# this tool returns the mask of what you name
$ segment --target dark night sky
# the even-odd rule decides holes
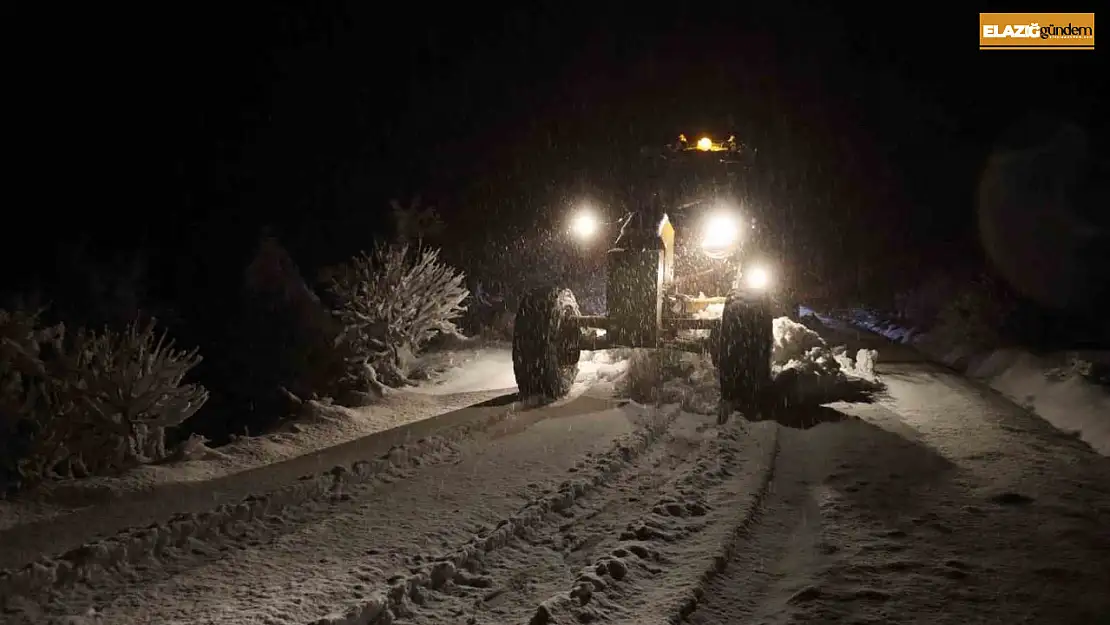
[[[774,1],[773,8],[748,9],[746,3],[633,5],[583,11],[561,2],[500,11],[463,5],[402,7],[322,2],[223,3],[205,11],[198,3],[106,12],[24,16],[12,77],[16,114],[10,114],[18,200],[7,202],[42,252],[84,233],[105,251],[142,241],[178,266],[177,279],[203,280],[227,268],[227,252],[253,240],[260,224],[271,223],[303,263],[331,262],[369,244],[389,198],[422,193],[441,207],[461,235],[479,241],[492,230],[550,220],[574,193],[604,193],[610,164],[641,145],[669,140],[679,131],[732,118],[742,138],[758,148],[771,204],[797,225],[809,252],[830,262],[869,242],[890,268],[924,266],[974,247],[973,195],[979,168],[997,134],[1021,114],[1041,109],[1089,124],[1106,102],[1092,97],[1105,89],[1104,52],[979,52],[975,42],[976,14],[969,10],[914,22],[880,10],[862,16]]]

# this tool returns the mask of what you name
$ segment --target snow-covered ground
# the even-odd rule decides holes
[[[199,448],[187,459],[142,466],[119,476],[99,477],[60,481],[43,485],[30,500],[24,497],[0,501],[0,530],[65,514],[75,509],[112,500],[131,493],[148,491],[174,484],[208,481],[288,460],[412,422],[433,417],[496,397],[503,392],[483,389],[450,393],[433,394],[417,389],[396,391],[372,406],[353,409],[313,402],[302,418],[284,425],[279,431],[259,436],[243,437],[216,449]]]
[[[845,316],[848,321],[894,341],[914,346],[940,362],[962,371],[971,378],[984,382],[1016,403],[1034,412],[1062,431],[1075,434],[1103,455],[1110,456],[1110,380],[1095,380],[1096,371],[1110,371],[1110,352],[1080,351],[1039,354],[1016,348],[1006,348],[982,352],[944,340],[932,334],[905,327],[869,311],[854,310]],[[836,323],[826,317],[825,322]]]
[[[468,341],[457,341],[449,348],[442,348],[422,357],[421,368],[429,372],[428,381],[410,390],[415,393],[438,395],[492,391],[511,394],[517,390],[512,365],[511,344],[497,342],[472,340]]]
[[[19,525],[49,519],[84,507],[117,499],[131,493],[148,491],[174,484],[208,481],[270,465],[346,443],[362,437],[440,415],[516,391],[508,345],[475,341],[457,342],[424,357],[417,364],[430,378],[416,387],[394,390],[373,405],[356,409],[310,401],[299,417],[284,424],[277,431],[257,436],[242,436],[219,448],[210,449],[202,444],[193,446],[186,457],[169,462],[141,466],[122,475],[59,481],[45,484],[31,496],[0,501],[0,531]]]
[[[244,436],[214,450],[198,443],[183,459],[142,466],[121,475],[58,481],[45,484],[30,497],[0,501],[0,530],[61,515],[83,507],[172,484],[208,481],[291,459],[420,420],[426,419],[497,397],[515,392],[510,346],[503,343],[461,339],[422,357],[417,366],[428,379],[417,386],[393,391],[372,406],[356,409],[310,401],[300,417],[285,424],[278,431],[258,436]],[[584,352],[580,368],[579,389],[598,384],[614,384],[628,369],[633,350],[610,350],[597,353]],[[810,367],[815,381],[819,367],[814,369],[800,345],[808,349],[817,345],[811,337],[785,336],[791,328],[781,325],[786,319],[776,321],[776,362],[783,367]],[[667,377],[672,389],[694,386],[703,402],[715,403],[715,375],[703,358],[686,356],[684,368],[689,369],[700,363],[699,374],[679,380],[669,371]],[[791,353],[781,351],[784,344],[793,345]]]
[[[1098,623],[1110,615],[1107,519],[1110,514],[1110,462],[1007,400],[874,335],[812,322],[812,330],[784,320],[776,323],[776,371],[789,373],[803,402],[772,420],[715,425],[716,375],[704,355],[637,350],[584,353],[573,395],[550,406],[528,407],[503,394],[481,405],[387,431],[301,458],[189,486],[194,500],[213,499],[190,514],[159,521],[142,507],[94,506],[70,516],[85,517],[80,527],[47,522],[40,527],[55,543],[37,542],[27,525],[0,532],[0,553],[9,569],[0,575],[2,622],[133,624],[346,624],[745,623]],[[446,357],[468,366],[402,396],[428,400],[482,387],[497,395],[512,372],[506,349]],[[124,533],[76,541],[65,532],[91,528],[111,516]]]

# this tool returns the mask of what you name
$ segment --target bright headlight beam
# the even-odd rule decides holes
[[[599,224],[595,215],[586,210],[581,210],[573,219],[571,225],[571,231],[577,238],[585,240],[593,237],[599,228]]]
[[[771,280],[771,274],[767,268],[761,266],[757,266],[751,268],[744,272],[744,280],[748,287],[757,290],[763,290],[770,286]]]
[[[739,226],[738,219],[733,215],[726,213],[720,213],[710,217],[705,223],[702,241],[702,246],[706,249],[720,249],[730,247],[736,243],[739,237]]]

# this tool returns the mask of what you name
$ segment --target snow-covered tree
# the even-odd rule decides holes
[[[201,386],[181,383],[186,374],[201,361],[197,352],[176,350],[164,333],[155,333],[155,321],[130,323],[124,331],[81,329],[67,336],[64,325],[43,326],[38,312],[0,310],[0,428],[8,433],[7,480],[31,481],[54,476],[81,476],[102,474],[166,457],[164,429],[179,425],[207,402],[208,392]]]
[[[439,333],[458,333],[455,321],[465,309],[463,303],[470,294],[464,285],[465,275],[440,260],[438,249],[422,248],[412,255],[408,244],[379,244],[369,253],[363,252],[331,272],[326,287],[333,301],[335,315],[341,322],[343,329],[338,341],[349,346],[351,353],[351,376],[365,375],[390,385],[406,384],[404,369],[407,357]]]

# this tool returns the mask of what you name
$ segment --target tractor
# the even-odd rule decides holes
[[[750,165],[751,156],[732,136],[720,142],[705,135],[692,142],[683,135],[661,150],[648,150],[644,171],[653,172],[651,195],[638,201],[636,208],[611,224],[610,245],[605,258],[607,315],[582,315],[573,292],[560,286],[536,288],[523,296],[516,315],[512,345],[514,372],[521,396],[557,399],[568,395],[577,374],[580,351],[613,348],[666,348],[708,353],[719,371],[721,398],[720,423],[726,421],[734,409],[750,415],[764,406],[772,387],[771,357],[773,317],[784,312],[782,290],[776,286],[776,273],[761,243],[760,224],[733,199],[738,177]],[[604,235],[604,226],[594,214],[577,214],[571,229],[581,237]]]

